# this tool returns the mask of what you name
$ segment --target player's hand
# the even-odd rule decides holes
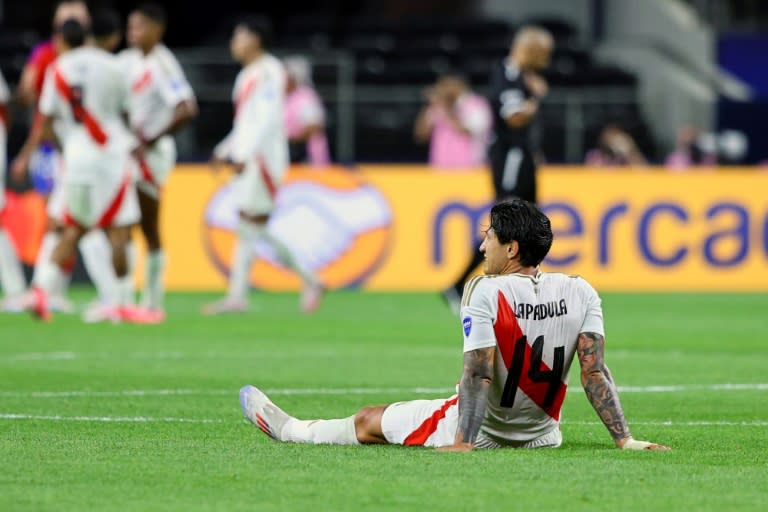
[[[548,84],[545,79],[541,76],[531,72],[525,73],[525,80],[526,84],[536,98],[541,99],[545,97],[548,93]]]
[[[131,156],[138,161],[144,159],[147,151],[147,147],[144,142],[140,142],[131,152]]]
[[[233,164],[233,170],[235,174],[241,174],[243,171],[245,167],[245,163],[237,163],[237,162]]]
[[[30,156],[27,152],[22,152],[15,158],[11,165],[10,173],[13,180],[17,182],[23,182],[26,178],[27,171],[29,166]]]
[[[671,451],[670,447],[663,445],[644,441],[636,440],[631,437],[626,438],[616,442],[617,446],[618,447],[623,450],[647,451]]]
[[[437,448],[437,451],[442,452],[468,452],[473,450],[473,445],[470,443],[458,443],[456,444]]]
[[[214,155],[209,161],[208,164],[213,173],[216,174],[220,171],[222,166],[227,164],[227,161]]]

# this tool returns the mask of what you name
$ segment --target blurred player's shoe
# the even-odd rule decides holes
[[[24,295],[24,294],[6,297],[0,302],[0,312],[9,313],[20,313],[24,312],[25,308],[24,303]]]
[[[292,417],[275,405],[263,392],[251,385],[247,385],[240,389],[240,402],[243,413],[248,420],[263,431],[267,435],[274,440],[282,440],[282,433],[285,426]]]
[[[25,308],[37,318],[45,322],[48,322],[52,320],[51,312],[49,308],[48,297],[42,289],[34,286],[30,291],[25,300]]]
[[[301,311],[308,314],[314,312],[319,308],[321,300],[325,292],[325,290],[323,286],[319,284],[305,286],[302,292],[301,301]]]
[[[226,297],[219,300],[205,305],[201,308],[201,312],[205,315],[215,315],[231,313],[245,313],[248,309],[248,303],[243,300],[230,297]]]
[[[51,312],[54,312],[64,314],[73,314],[76,312],[76,308],[73,302],[60,295],[53,295],[48,298],[48,306]]]
[[[118,323],[122,321],[121,310],[114,306],[104,304],[97,302],[95,302],[90,304],[82,314],[82,320],[86,323],[96,323],[107,322]]]
[[[451,310],[456,316],[460,316],[461,302],[461,297],[454,287],[451,287],[446,289],[442,292],[442,296],[448,305]]]
[[[165,319],[165,313],[161,311],[148,309],[134,306],[126,306],[119,308],[119,314],[122,320],[128,323],[149,325],[162,323]]]

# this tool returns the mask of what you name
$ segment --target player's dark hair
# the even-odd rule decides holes
[[[121,31],[122,24],[120,16],[116,10],[108,8],[103,8],[94,12],[92,19],[91,33],[96,39],[101,39],[109,37]]]
[[[266,50],[266,49],[270,48],[272,41],[272,28],[269,20],[261,16],[248,16],[238,20],[236,26],[245,28],[245,29],[254,34],[259,36],[262,48]]]
[[[514,240],[518,242],[520,264],[526,267],[534,267],[540,264],[550,250],[553,240],[553,235],[550,221],[546,215],[534,205],[521,199],[514,199],[496,204],[491,210],[491,226],[501,244],[509,243]]]
[[[60,27],[59,32],[62,38],[70,48],[76,48],[83,45],[87,34],[86,30],[80,22],[73,18],[71,18],[64,21]]]
[[[167,16],[165,8],[161,5],[156,3],[145,3],[138,6],[134,11],[139,13],[158,24],[164,27],[167,25]]]

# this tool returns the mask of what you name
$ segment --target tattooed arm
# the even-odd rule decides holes
[[[581,370],[581,382],[590,402],[612,437],[617,447],[625,449],[667,450],[666,446],[641,441],[637,441],[633,439],[626,421],[619,398],[618,393],[611,374],[604,361],[604,339],[602,335],[589,332],[579,334],[577,349]]]
[[[496,347],[492,347],[473,350],[464,353],[464,371],[459,387],[459,413],[458,428],[453,446],[447,447],[443,451],[468,451],[472,449],[485,415],[488,391],[493,378],[494,359]]]

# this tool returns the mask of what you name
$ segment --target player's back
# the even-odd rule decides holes
[[[528,441],[553,430],[557,425],[566,391],[569,371],[575,352],[579,333],[589,331],[603,334],[602,315],[599,296],[586,281],[578,277],[555,273],[540,273],[536,276],[517,274],[477,277],[468,283],[464,294],[462,313],[465,336],[465,351],[497,345],[493,382],[489,393],[487,414],[481,432],[498,443]]]
[[[45,85],[40,110],[61,120],[63,127],[60,131],[64,136],[62,142],[66,153],[68,146],[89,149],[124,146],[129,143],[129,134],[123,117],[126,110],[128,97],[127,86],[115,57],[103,50],[92,47],[81,47],[61,55],[51,69]]]

